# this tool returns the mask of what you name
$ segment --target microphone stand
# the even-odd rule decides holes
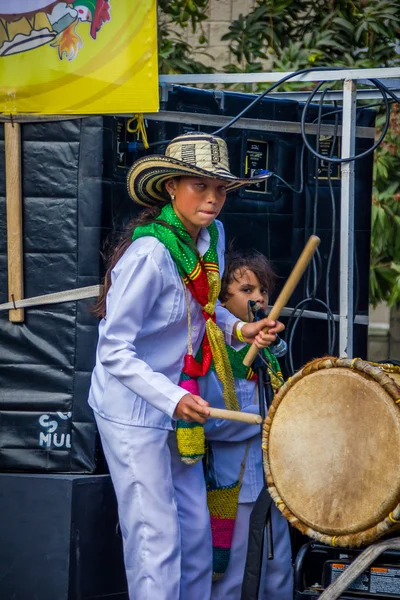
[[[262,418],[261,429],[261,438],[263,434],[263,426],[266,415],[265,407],[269,408],[273,399],[273,391],[269,371],[265,363],[261,357],[262,350],[259,350],[252,367],[257,376],[258,380],[259,411]],[[273,560],[274,556],[271,511],[269,511],[266,521],[266,536],[268,556],[268,560]],[[255,303],[249,302],[249,308],[253,313],[254,317],[253,321],[258,321],[266,316],[261,309],[254,311]],[[266,483],[264,468],[263,471],[263,475],[264,487]]]

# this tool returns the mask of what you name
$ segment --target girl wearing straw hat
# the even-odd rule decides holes
[[[128,175],[128,191],[133,200],[148,208],[139,218],[130,223],[126,236],[114,250],[109,262],[103,295],[96,306],[101,318],[95,368],[93,373],[89,402],[94,411],[117,498],[130,600],[208,600],[211,592],[212,558],[210,526],[201,458],[204,451],[203,424],[209,415],[207,402],[199,396],[197,378],[207,372],[212,362],[224,387],[224,400],[227,408],[238,408],[225,342],[235,347],[255,341],[262,347],[268,346],[284,325],[266,319],[256,323],[243,323],[217,303],[224,262],[224,231],[221,223],[215,220],[223,206],[227,191],[265,179],[267,174],[251,179],[238,179],[230,173],[226,143],[211,134],[191,133],[173,139],[162,156],[147,156],[135,162]],[[260,330],[265,327],[271,328],[268,335]]]

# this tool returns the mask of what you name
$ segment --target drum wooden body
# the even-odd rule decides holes
[[[373,366],[366,361],[328,357],[312,361],[290,379],[279,391],[274,400],[264,424],[263,439],[264,468],[269,491],[276,505],[291,524],[307,535],[323,543],[338,546],[362,546],[400,527],[400,386],[383,369],[389,369],[390,365]]]

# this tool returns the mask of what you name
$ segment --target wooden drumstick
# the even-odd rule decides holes
[[[282,309],[287,303],[298,283],[304,273],[320,243],[320,238],[314,235],[311,235],[282,290],[278,297],[269,314],[268,318],[272,320],[277,320]],[[250,367],[255,359],[259,350],[259,348],[253,343],[247,353],[243,361],[244,366]],[[266,327],[263,331],[268,334],[268,330]]]
[[[209,417],[217,419],[224,419],[229,420],[236,421],[248,424],[258,424],[258,425],[262,423],[262,417],[258,414],[247,413],[238,411],[226,410],[227,409],[208,408],[210,413]]]

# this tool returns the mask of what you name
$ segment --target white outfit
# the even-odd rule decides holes
[[[118,501],[121,530],[124,542],[124,555],[130,600],[184,600],[188,599],[209,600],[211,591],[211,545],[210,520],[207,506],[202,461],[192,466],[185,465],[178,455],[175,432],[146,427],[128,426],[113,422],[95,415]]]
[[[116,265],[111,275],[111,287],[107,296],[107,317],[100,322],[96,361],[88,403],[94,410],[118,501],[130,600],[209,600],[211,585],[211,541],[202,465],[187,466],[181,462],[176,449],[173,415],[178,402],[187,392],[177,385],[188,346],[187,310],[183,283],[169,251],[156,238],[148,236],[134,241]],[[200,307],[189,294],[192,324],[192,337],[194,353],[198,350],[205,331],[205,321]],[[217,306],[217,321],[225,335],[226,342],[230,345],[233,326],[238,320],[223,307]],[[216,221],[219,232],[218,251],[220,270],[223,270],[224,234],[222,224]],[[199,252],[204,255],[210,244],[208,231],[202,228],[197,245]]]
[[[188,392],[177,386],[188,346],[187,311],[183,283],[173,259],[165,246],[154,237],[143,237],[134,241],[116,265],[111,275],[111,287],[107,296],[107,317],[100,322],[96,364],[92,377],[89,404],[99,414],[105,418],[123,424],[172,429],[172,416],[178,402]],[[199,305],[189,294],[192,328],[193,353],[197,353],[205,331],[205,321]],[[226,343],[231,344],[232,327],[239,320],[221,306],[216,307],[218,325],[224,330]],[[218,255],[221,274],[224,266],[224,233],[222,224],[216,221],[219,232]],[[209,246],[209,235],[207,229],[201,229],[198,245],[199,253],[204,254]]]
[[[263,474],[260,425],[248,425],[220,419],[207,421],[205,425],[206,438],[211,442],[211,460],[210,467],[214,481],[217,486],[227,486],[238,480],[241,466],[245,453],[248,439],[250,443],[239,497],[239,502],[228,568],[222,578],[212,585],[212,600],[240,600],[244,569],[246,560],[249,529],[249,518],[255,502],[263,486]],[[274,504],[272,510],[272,526],[274,549],[274,559],[268,561],[266,551],[263,555],[263,564],[259,600],[293,600],[293,580],[291,560],[291,547],[288,524]],[[259,405],[255,401],[257,394],[257,382],[235,378],[236,393],[242,411],[259,414]],[[215,371],[210,371],[206,376],[199,379],[201,396],[209,402],[212,407],[225,408],[222,393],[222,386],[217,377]]]

